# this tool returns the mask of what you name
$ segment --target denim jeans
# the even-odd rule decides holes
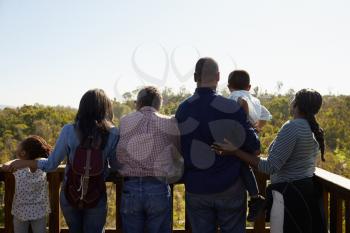
[[[95,208],[87,209],[82,210],[72,207],[67,200],[63,191],[61,191],[60,197],[60,201],[62,212],[68,226],[70,233],[104,233],[104,226],[106,222],[107,210],[107,199],[106,195],[102,197],[100,201]]]
[[[246,195],[243,189],[232,195],[202,195],[186,193],[186,209],[193,233],[216,233],[219,227],[221,233],[246,233]]]
[[[120,213],[121,212],[122,227],[123,233],[141,233],[145,232],[150,233],[172,233],[172,215],[171,200],[170,187],[166,183],[156,180],[152,181],[148,180],[147,181],[135,178],[124,182],[122,194]]]
[[[14,233],[28,233],[29,227],[30,225],[31,227],[33,233],[45,233],[46,231],[46,217],[40,219],[28,221],[22,221],[18,219],[14,216],[13,220],[14,228]]]
[[[250,166],[246,164],[242,164],[241,169],[241,177],[248,192],[250,196],[257,196],[259,193],[259,191],[256,179],[253,171]]]

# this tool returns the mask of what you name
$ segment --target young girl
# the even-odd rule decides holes
[[[14,233],[27,233],[30,224],[32,229],[33,233],[46,233],[46,218],[50,211],[46,174],[46,173],[41,170],[32,170],[28,168],[24,168],[16,171],[13,174],[15,178],[15,191],[12,208],[14,228]],[[35,160],[39,158],[46,158],[51,151],[51,146],[42,138],[38,136],[30,136],[20,143],[17,148],[16,155],[17,159],[22,160]],[[7,165],[3,166],[3,170],[7,170]]]

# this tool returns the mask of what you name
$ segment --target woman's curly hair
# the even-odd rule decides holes
[[[33,135],[34,136],[30,136],[20,143],[21,147],[21,148],[26,154],[28,158],[28,159],[33,160],[39,158],[47,158],[49,154],[50,154],[52,150],[52,146],[47,143],[43,138],[39,136]]]

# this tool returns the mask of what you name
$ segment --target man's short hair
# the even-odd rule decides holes
[[[201,58],[197,61],[195,69],[195,75],[196,81],[212,81],[216,78],[218,73],[219,73],[219,68],[217,62],[213,59],[209,57],[203,57],[205,58]]]
[[[162,99],[161,95],[159,91],[156,87],[150,86],[148,86],[143,88],[138,92],[137,99],[137,103],[140,109],[141,108],[147,106],[153,107],[158,110],[160,109]]]
[[[228,82],[229,86],[230,87],[237,90],[244,90],[248,88],[250,84],[250,79],[249,75],[246,71],[242,70],[235,70],[229,74]]]

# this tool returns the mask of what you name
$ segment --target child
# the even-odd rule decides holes
[[[15,178],[15,193],[14,195],[12,209],[14,228],[14,233],[27,233],[30,224],[32,229],[33,233],[46,233],[46,218],[50,211],[46,174],[46,173],[40,170],[33,171],[28,168],[23,168],[25,169],[18,170],[13,173]],[[49,154],[51,150],[51,147],[45,140],[38,136],[30,136],[20,143],[17,148],[16,155],[17,159],[26,160],[34,160],[40,158],[46,158]],[[1,169],[8,172],[9,166],[3,165]]]
[[[263,106],[257,98],[251,95],[249,91],[251,87],[249,74],[243,70],[237,70],[230,73],[228,81],[228,87],[231,93],[228,98],[236,101],[242,106],[245,111],[247,115],[248,119],[255,129],[259,132],[266,123],[272,119],[270,112]]]
[[[266,123],[266,121],[270,121],[272,117],[270,113],[265,107],[261,105],[259,100],[251,95],[249,91],[251,87],[249,74],[245,71],[241,70],[237,70],[230,73],[228,80],[228,87],[231,93],[228,98],[237,101],[242,107],[246,113],[249,121],[255,129],[259,132]],[[253,172],[249,166],[243,165],[241,171],[241,175],[242,177],[250,197],[249,205],[249,211],[247,221],[254,222],[259,213],[264,207],[264,198],[258,194],[259,192],[255,177]]]

